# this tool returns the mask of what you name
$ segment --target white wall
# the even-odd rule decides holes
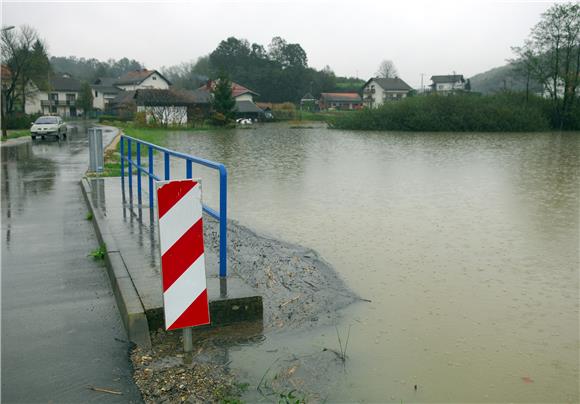
[[[460,81],[452,83],[437,83],[435,89],[436,91],[440,91],[444,92],[445,91],[462,90],[465,88],[465,84]]]
[[[246,94],[242,94],[236,97],[235,98],[236,101],[249,101],[253,102],[253,97],[251,93],[244,93]]]
[[[408,91],[385,91],[375,80],[371,80],[366,87],[363,88],[363,98],[363,102],[366,107],[373,108],[377,108],[381,106],[384,102],[393,99],[397,98],[392,96],[399,95],[399,98],[406,98]],[[364,90],[373,88],[374,85],[375,94],[370,94],[372,97],[372,104],[365,100],[366,96]]]
[[[93,108],[96,109],[101,110],[101,111],[105,110],[106,104],[111,100],[115,98],[119,94],[115,93],[102,93],[104,92],[97,90],[99,89],[92,89],[93,97]]]
[[[118,85],[116,86],[126,91],[131,91],[139,89],[169,89],[169,83],[164,79],[156,72],[155,72],[146,79],[141,83],[137,85]]]
[[[49,92],[43,91],[37,91],[27,96],[25,106],[25,113],[30,114],[42,113],[43,114],[57,114],[63,117],[70,117],[71,106],[76,107],[77,115],[82,115],[83,110],[75,105],[78,100],[79,94],[78,92],[68,91],[53,91]],[[52,105],[56,106],[56,112],[51,112],[49,105],[43,105],[42,101],[49,101],[49,94],[58,94],[58,103],[56,102]],[[74,94],[74,102],[71,102],[72,105],[66,105],[67,94]],[[58,104],[62,104],[64,105],[56,105]]]

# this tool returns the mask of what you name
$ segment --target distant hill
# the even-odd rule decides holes
[[[526,87],[526,78],[513,67],[515,66],[511,63],[500,67],[497,67],[482,73],[480,73],[470,78],[471,88],[472,91],[488,94],[504,90],[515,91],[525,91]],[[536,83],[532,82],[530,84],[530,91],[533,92],[541,91],[541,86]]]

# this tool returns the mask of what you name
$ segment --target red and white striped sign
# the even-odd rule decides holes
[[[194,180],[157,181],[157,189],[159,224],[159,238],[160,242],[165,326],[167,330],[171,330],[208,324],[210,323],[205,270],[201,194],[201,186],[199,182]]]

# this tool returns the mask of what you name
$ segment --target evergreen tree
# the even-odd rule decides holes
[[[235,100],[232,95],[232,82],[226,74],[222,73],[215,81],[215,85],[212,90],[212,106],[215,116],[214,122],[217,124],[227,125],[233,118],[235,113]]]

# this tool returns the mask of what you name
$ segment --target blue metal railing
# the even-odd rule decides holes
[[[220,265],[219,276],[224,279],[227,275],[227,170],[223,164],[178,152],[122,134],[120,141],[121,167],[121,183],[124,194],[125,186],[125,161],[128,167],[128,183],[130,199],[132,202],[133,194],[133,169],[137,168],[137,204],[142,205],[142,188],[141,173],[148,175],[149,201],[149,206],[152,210],[154,203],[154,180],[161,181],[162,179],[154,173],[154,166],[153,155],[155,149],[163,154],[164,170],[164,180],[170,180],[170,156],[176,157],[185,160],[186,166],[186,178],[192,179],[192,164],[197,164],[218,170],[220,178],[219,185],[220,190],[219,197],[219,212],[203,204],[203,211],[219,221],[219,233],[220,237],[219,258]],[[148,165],[144,167],[141,161],[141,146],[147,147]],[[136,144],[136,161],[132,159],[132,143]]]

